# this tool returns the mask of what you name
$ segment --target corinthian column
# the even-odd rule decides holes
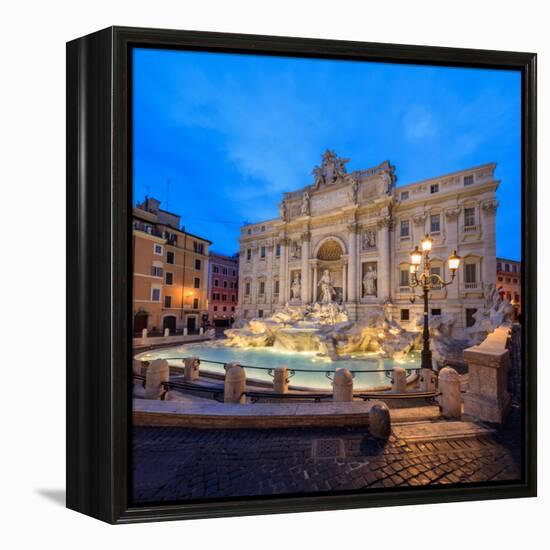
[[[280,264],[279,279],[279,304],[284,305],[287,299],[286,296],[286,280],[288,257],[288,240],[285,236],[279,240],[280,246],[280,256],[279,260]]]
[[[310,286],[310,270],[309,266],[310,244],[311,235],[309,231],[305,231],[301,236],[302,245],[301,254],[301,300],[303,305],[309,303],[309,298],[311,293]]]
[[[391,227],[391,215],[387,215],[378,220],[378,250],[379,250],[377,275],[378,295],[379,301],[383,302],[390,297],[390,241],[389,234]]]
[[[348,239],[349,254],[348,255],[348,284],[347,286],[348,302],[355,303],[357,300],[357,266],[358,264],[357,259],[358,255],[357,246],[357,237],[360,227],[356,222],[348,225],[349,234]]]

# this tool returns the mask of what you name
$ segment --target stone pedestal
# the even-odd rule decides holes
[[[164,337],[168,337],[170,335],[170,331],[169,328],[165,328],[164,331]]]
[[[509,353],[505,346],[508,329],[500,327],[479,345],[464,350],[464,358],[468,365],[469,378],[468,389],[464,397],[464,413],[485,421],[495,423],[502,423],[507,415],[511,402],[511,398],[508,392],[508,372]]]
[[[388,407],[383,403],[375,403],[371,408],[369,412],[369,430],[372,436],[379,439],[387,439],[391,433],[391,419]]]
[[[440,391],[439,402],[442,416],[449,419],[460,419],[462,406],[460,379],[457,371],[449,367],[445,367],[440,371],[439,378],[439,393]]]
[[[435,390],[435,388],[437,377],[436,373],[431,369],[422,368],[420,371],[420,390],[426,392]]]
[[[244,369],[237,363],[229,363],[226,368],[226,372],[224,386],[224,403],[239,403],[244,404],[246,401],[246,397],[244,393],[246,390],[246,377]]]
[[[200,359],[196,357],[191,357],[183,359],[184,365],[184,380],[188,382],[194,381],[199,378],[199,371]]]
[[[283,394],[288,392],[288,381],[289,383],[288,375],[288,367],[278,367],[274,369],[274,377],[273,388],[275,393]]]
[[[162,383],[169,381],[169,365],[167,361],[162,359],[156,359],[151,362],[146,371],[146,377],[144,397],[146,399],[160,399],[164,391]]]
[[[353,378],[351,373],[348,369],[342,368],[335,371],[333,382],[333,401],[340,402],[351,402],[353,399]]]
[[[406,392],[406,379],[407,377],[405,369],[401,367],[395,366],[392,371],[392,391],[398,393],[402,393]]]
[[[148,336],[148,332],[147,328],[143,328],[145,329],[142,329],[142,333],[141,337],[144,339],[146,339]]]

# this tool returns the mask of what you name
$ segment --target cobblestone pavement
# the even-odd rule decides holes
[[[494,435],[418,443],[407,442],[392,435],[386,443],[377,442],[364,428],[251,430],[202,430],[179,428],[140,427],[134,429],[134,499],[137,503],[210,498],[351,490],[386,487],[463,483],[518,479],[520,475],[520,456],[516,421]]]

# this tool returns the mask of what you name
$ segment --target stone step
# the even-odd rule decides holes
[[[489,436],[494,433],[494,430],[473,422],[463,421],[432,421],[430,422],[414,422],[394,424],[393,431],[396,437],[403,439],[408,442],[415,443],[427,442],[440,440],[461,439],[465,439]]]

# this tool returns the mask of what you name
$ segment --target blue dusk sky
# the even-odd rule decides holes
[[[134,54],[134,203],[148,195],[160,199],[162,208],[181,215],[186,230],[214,241],[211,249],[228,254],[237,252],[239,229],[244,222],[256,222],[277,217],[283,191],[296,190],[312,182],[311,171],[327,147],[349,160],[348,171],[373,167],[388,159],[395,167],[399,186],[490,162],[497,162],[496,176],[501,182],[497,193],[500,204],[497,215],[497,256],[521,259],[521,175],[521,81],[519,72],[478,69],[448,68],[392,64],[145,49],[135,49]]]

